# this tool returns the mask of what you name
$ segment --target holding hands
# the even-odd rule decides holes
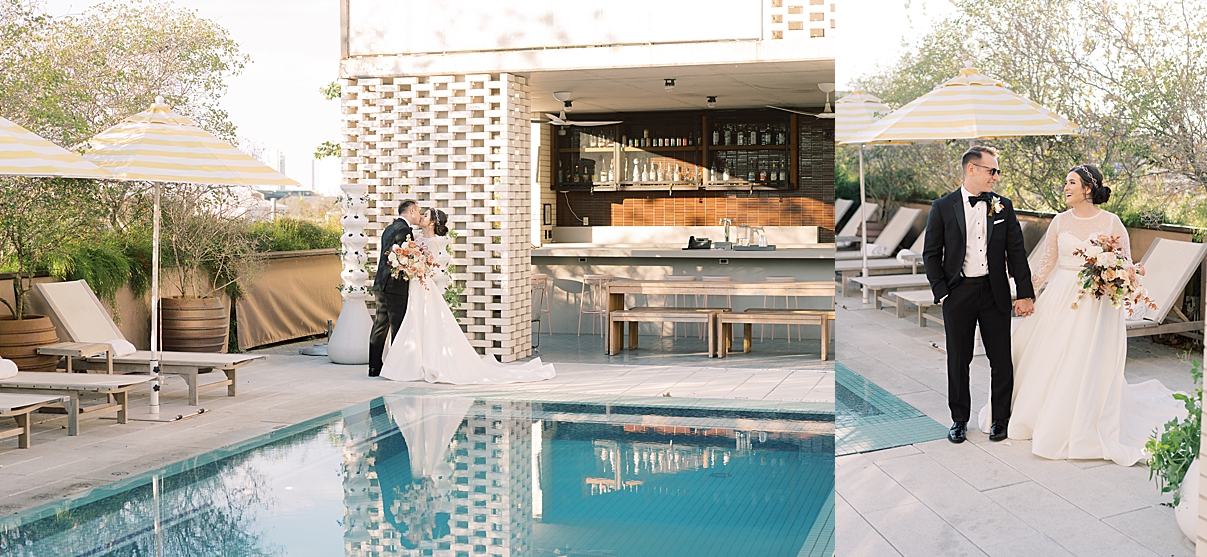
[[[1029,298],[1024,299],[1018,299],[1013,303],[1013,307],[1016,314],[1022,317],[1026,317],[1031,315],[1035,312],[1034,305],[1034,301]]]

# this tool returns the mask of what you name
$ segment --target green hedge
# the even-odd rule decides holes
[[[340,247],[341,230],[335,226],[325,226],[313,222],[284,218],[278,218],[272,221],[259,222],[251,226],[248,233],[255,238],[258,252],[292,251],[331,248]]]

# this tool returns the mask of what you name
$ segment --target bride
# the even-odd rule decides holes
[[[1065,203],[1071,208],[1055,217],[1047,231],[1038,265],[1031,276],[1036,290],[1047,281],[1047,287],[1036,303],[1034,317],[1024,319],[1012,336],[1015,375],[1012,409],[1008,430],[1010,439],[1032,439],[1032,453],[1048,459],[1108,459],[1127,467],[1144,458],[1143,448],[1150,435],[1173,417],[1185,417],[1184,405],[1172,397],[1172,392],[1155,380],[1129,385],[1124,376],[1127,346],[1125,308],[1114,308],[1109,300],[1085,296],[1078,302],[1079,272],[1084,260],[1072,252],[1089,246],[1089,240],[1100,234],[1119,236],[1126,255],[1131,258],[1128,233],[1118,216],[1096,207],[1109,199],[1111,189],[1103,184],[1103,174],[1093,165],[1079,165],[1068,173],[1064,189]],[[979,414],[981,430],[988,431],[990,413],[988,404]]]
[[[492,384],[540,381],[556,376],[553,365],[542,363],[539,357],[524,363],[502,364],[490,355],[482,356],[472,347],[443,297],[450,276],[441,270],[423,284],[418,280],[410,280],[407,311],[384,360],[380,376],[397,381],[424,381],[436,383],[467,384]],[[448,238],[447,214],[437,209],[427,209],[421,215],[418,227],[424,233],[416,240],[429,248],[442,268],[447,268],[452,255],[447,251],[452,239]]]

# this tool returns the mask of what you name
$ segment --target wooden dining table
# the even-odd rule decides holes
[[[826,298],[831,302],[826,307],[833,307],[835,288],[833,281],[802,281],[792,282],[736,281],[723,282],[650,280],[636,280],[620,279],[607,283],[607,305],[609,314],[613,311],[624,310],[626,294],[708,296],[776,296]],[[604,349],[606,354],[616,354],[622,349],[624,323],[612,323],[609,318]]]

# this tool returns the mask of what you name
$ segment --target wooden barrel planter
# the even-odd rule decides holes
[[[55,372],[59,356],[42,356],[37,354],[37,348],[57,343],[58,339],[54,325],[48,317],[40,315],[26,315],[20,321],[11,316],[0,317],[0,358],[11,360],[17,365],[20,371],[38,371]]]
[[[168,351],[201,352],[215,353],[222,352],[227,343],[227,337],[229,325],[229,313],[219,298],[178,298],[162,298],[161,303],[161,332],[163,349]]]

